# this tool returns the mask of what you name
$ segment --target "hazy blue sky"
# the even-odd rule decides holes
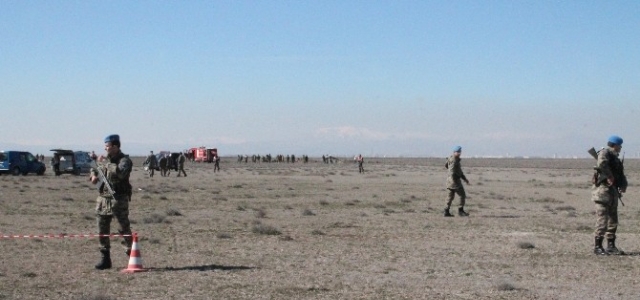
[[[0,1],[0,149],[22,149],[40,153],[59,147],[102,152],[104,135],[120,133],[125,153],[140,155],[152,150],[178,150],[201,145],[218,147],[223,155],[244,154],[270,154],[426,156],[447,156],[454,145],[462,145],[464,155],[586,156],[586,148],[603,146],[611,133],[622,136],[627,157],[636,156],[640,149],[640,2],[634,1],[156,1],[4,1]]]

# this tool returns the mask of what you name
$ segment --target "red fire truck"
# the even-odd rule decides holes
[[[218,154],[217,153],[217,148],[207,148],[203,146],[204,147],[190,148],[188,151],[190,155],[193,159],[193,161],[198,162],[206,162],[210,163],[213,162],[213,156]]]

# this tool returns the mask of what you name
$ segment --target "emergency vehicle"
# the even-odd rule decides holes
[[[213,156],[218,154],[217,153],[217,148],[207,148],[203,146],[204,147],[190,148],[188,151],[194,162],[206,162],[210,163],[213,162]]]

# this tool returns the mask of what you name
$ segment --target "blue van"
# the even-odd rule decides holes
[[[15,176],[20,174],[25,175],[29,173],[35,173],[38,175],[43,175],[46,170],[45,164],[37,160],[34,155],[29,152],[23,151],[0,151],[0,174],[9,173]]]

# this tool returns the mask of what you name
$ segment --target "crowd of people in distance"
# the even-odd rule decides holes
[[[272,154],[261,155],[237,155],[237,163],[247,163],[250,161],[253,163],[294,163],[298,162],[307,163],[309,162],[309,158],[307,155],[303,155],[297,158],[294,154],[290,155],[284,155],[280,154],[275,156],[270,155]]]
[[[293,154],[289,155],[285,155],[281,154],[273,156],[270,154],[263,155],[256,154],[252,155],[237,155],[236,163],[250,163],[248,162],[257,163],[295,163],[299,162],[304,163],[309,163],[309,156],[305,155],[297,156]],[[339,158],[328,154],[324,154],[326,155],[322,155],[322,162],[326,164],[332,164],[341,162]],[[354,161],[359,164],[359,169],[360,173],[364,173],[364,169],[362,166],[364,160],[361,154],[354,157]]]
[[[147,157],[143,164],[144,168],[148,173],[151,179],[154,175],[155,171],[160,171],[161,177],[166,177],[170,176],[171,169],[177,172],[177,177],[181,177],[182,175],[187,176],[186,172],[184,169],[184,164],[187,160],[187,157],[184,152],[174,153],[164,153],[154,154],[152,150]]]

